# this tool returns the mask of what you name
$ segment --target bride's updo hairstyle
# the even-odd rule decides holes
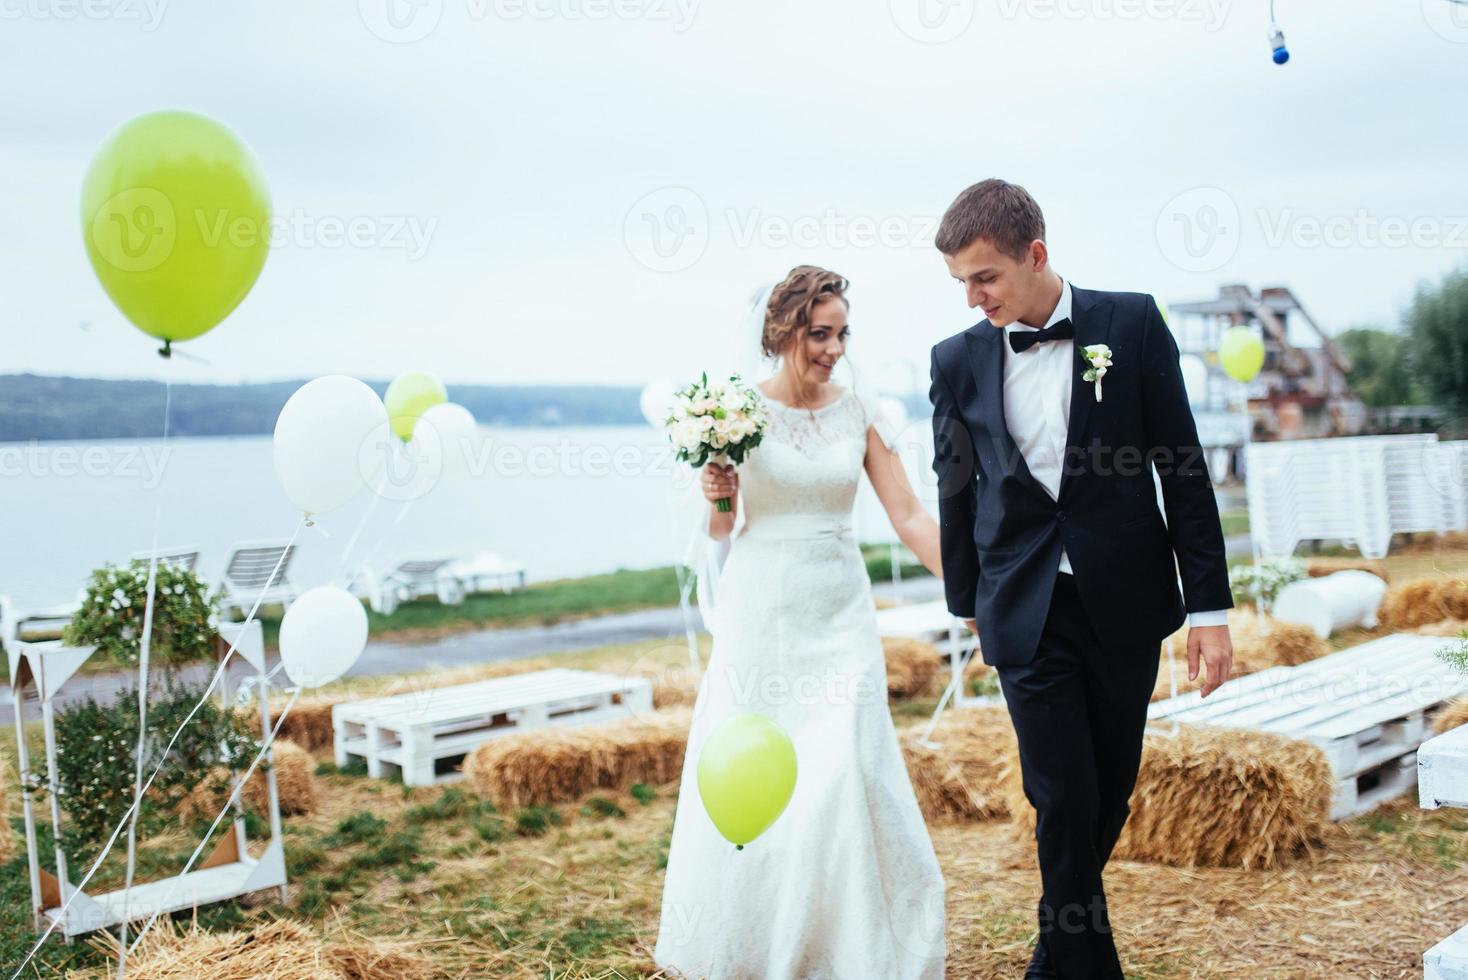
[[[849,307],[845,294],[849,282],[839,274],[816,266],[802,265],[792,269],[785,279],[774,287],[766,305],[761,343],[762,352],[769,358],[779,357],[793,341],[801,337],[810,326],[813,309],[820,304],[837,298]]]

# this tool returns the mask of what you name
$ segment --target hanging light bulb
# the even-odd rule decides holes
[[[1290,56],[1286,44],[1283,32],[1278,25],[1271,23],[1269,39],[1271,45],[1274,64],[1283,65],[1288,61]]]
[[[1269,39],[1272,50],[1273,62],[1278,65],[1283,65],[1288,61],[1290,56],[1286,44],[1284,34],[1275,19],[1274,6],[1274,0],[1270,0],[1269,7],[1270,26]]]

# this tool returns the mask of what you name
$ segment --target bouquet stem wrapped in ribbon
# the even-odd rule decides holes
[[[738,374],[732,375],[727,382],[710,383],[705,371],[698,380],[675,394],[665,425],[679,460],[701,469],[709,460],[722,465],[741,464],[761,440],[768,423],[767,414],[757,392],[742,383]],[[719,512],[732,511],[732,500],[722,497],[715,503]]]

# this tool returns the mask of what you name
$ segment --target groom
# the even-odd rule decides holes
[[[1204,697],[1229,677],[1232,652],[1225,611],[1232,606],[1220,520],[1180,370],[1178,348],[1151,295],[1075,288],[1050,266],[1042,210],[1023,188],[992,178],[964,190],[945,213],[935,241],[951,272],[986,319],[932,348],[931,388],[946,603],[978,635],[984,662],[995,667],[1018,740],[1024,791],[1037,813],[1036,835],[1042,882],[1039,940],[1026,977],[1122,978],[1105,904],[1101,874],[1125,822],[1140,760],[1147,706],[1156,681],[1161,641],[1188,619],[1189,678],[1205,667]],[[1158,509],[1153,469],[1160,482],[1164,513]]]

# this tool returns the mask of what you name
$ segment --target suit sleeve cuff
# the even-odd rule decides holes
[[[1189,613],[1188,622],[1190,628],[1196,627],[1226,625],[1228,624],[1227,609],[1214,610]]]

